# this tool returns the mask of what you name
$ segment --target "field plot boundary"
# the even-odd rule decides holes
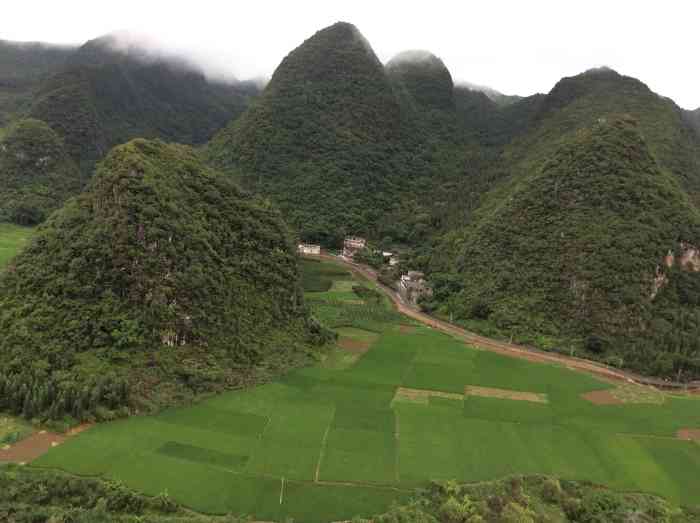
[[[526,401],[535,403],[548,404],[549,400],[547,394],[521,391],[516,391],[496,388],[466,385],[465,390],[465,396],[474,396],[517,401]]]

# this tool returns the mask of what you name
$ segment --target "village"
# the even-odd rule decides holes
[[[418,306],[420,298],[432,298],[433,291],[423,272],[415,270],[404,269],[400,265],[400,258],[397,253],[369,248],[367,240],[363,237],[349,236],[344,239],[342,251],[337,256],[343,260],[359,264],[363,263],[365,258],[370,255],[375,259],[380,259],[382,264],[373,267],[386,277],[379,279],[398,293],[405,302],[414,306]],[[309,256],[319,256],[323,253],[320,244],[299,243],[297,250],[300,255]],[[388,282],[386,275],[391,275]]]

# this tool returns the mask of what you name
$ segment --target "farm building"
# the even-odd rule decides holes
[[[365,248],[367,244],[366,239],[359,237],[346,237],[344,241],[343,248],[343,256],[348,258],[352,258],[356,252]]]
[[[432,290],[425,278],[424,272],[416,271],[410,271],[406,274],[402,275],[397,287],[400,295],[407,301],[415,305],[421,296],[432,297]]]
[[[300,243],[298,246],[298,253],[304,255],[321,255],[321,249],[320,245],[313,244]]]

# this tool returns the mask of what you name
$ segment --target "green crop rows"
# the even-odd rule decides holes
[[[587,479],[617,488],[658,493],[679,504],[700,504],[700,444],[676,439],[676,432],[683,428],[700,428],[700,400],[668,396],[663,404],[595,405],[580,397],[582,393],[613,387],[589,376],[555,366],[538,364],[477,350],[424,326],[401,330],[402,317],[391,311],[388,304],[372,305],[357,303],[357,296],[345,286],[324,285],[325,291],[316,291],[326,279],[348,281],[353,277],[333,264],[305,262],[307,298],[316,315],[339,329],[343,336],[374,344],[351,367],[338,370],[323,365],[297,370],[277,382],[249,390],[219,395],[192,407],[168,410],[157,416],[135,418],[97,426],[54,449],[33,464],[77,473],[117,478],[132,487],[154,495],[167,490],[172,498],[202,512],[248,514],[262,520],[331,521],[382,512],[392,500],[409,496],[412,489],[431,479],[486,480],[514,473],[546,473],[572,479]],[[458,399],[468,385],[546,394],[547,404],[467,395]],[[398,387],[436,392],[425,402],[393,401]]]

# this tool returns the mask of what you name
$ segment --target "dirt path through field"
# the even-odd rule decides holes
[[[6,448],[0,448],[0,462],[5,462],[25,464],[30,462],[38,458],[52,448],[65,442],[67,438],[76,435],[92,426],[91,424],[85,424],[74,428],[65,434],[61,434],[50,432],[44,430],[36,432],[14,444],[6,446]]]
[[[546,354],[523,346],[491,339],[468,331],[462,328],[423,313],[405,302],[398,293],[379,282],[376,271],[370,268],[337,256],[322,254],[318,256],[309,256],[313,258],[317,258],[341,263],[353,272],[374,282],[383,293],[388,296],[399,312],[428,326],[449,334],[476,347],[509,356],[536,362],[560,364],[572,370],[582,371],[601,377],[613,380],[648,384],[647,381],[631,374],[583,359],[556,354]],[[683,391],[682,389],[675,392],[687,392],[693,394],[698,394],[700,389]]]

